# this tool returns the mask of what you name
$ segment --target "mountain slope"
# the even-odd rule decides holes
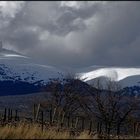
[[[51,66],[45,65],[36,64],[32,59],[26,56],[20,54],[16,52],[4,49],[1,49],[0,52],[0,95],[7,95],[22,94],[26,94],[30,93],[39,92],[46,86],[48,85],[48,82],[52,79],[61,80],[66,77],[65,76],[66,72],[64,71]],[[140,68],[130,68],[124,67],[126,68],[116,67],[110,67],[96,66],[92,66],[83,69],[77,70],[77,73],[76,73],[81,80],[89,84],[91,84],[95,81],[99,79],[100,79],[104,84],[108,78],[114,81],[116,81],[124,88],[132,92],[134,88],[135,92],[136,92],[137,88],[139,93],[140,89],[139,91],[140,83]],[[130,87],[128,88],[125,87]]]
[[[0,80],[17,80],[24,81],[28,82],[33,83],[36,81],[42,81],[42,84],[45,84],[45,82],[49,81],[50,78],[58,78],[62,76],[62,71],[61,71],[56,68],[51,66],[41,65],[35,63],[29,58],[25,56],[18,54],[15,53],[15,54],[5,50],[0,52]]]
[[[37,92],[51,80],[49,79],[57,79],[57,78],[61,79],[63,76],[62,71],[61,71],[56,68],[51,66],[41,65],[34,63],[32,59],[31,61],[31,58],[24,56],[13,51],[10,51],[5,49],[1,49],[0,54],[0,95],[4,95],[6,94],[10,95],[23,93],[22,94],[28,93]]]
[[[119,83],[124,87],[128,86],[139,85],[140,79],[140,68],[122,68],[112,67],[108,68],[104,67],[105,68],[97,68],[90,71],[89,72],[79,73],[80,79],[88,83],[92,84],[92,83],[95,79],[102,78],[102,80],[106,80],[109,79],[113,81],[117,81]]]

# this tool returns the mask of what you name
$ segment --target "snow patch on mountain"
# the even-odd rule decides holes
[[[38,81],[40,81],[41,84],[45,84],[50,81],[50,79],[62,78],[63,75],[61,70],[58,69],[54,67],[50,66],[37,64],[33,62],[33,60],[28,57],[25,56],[12,51],[6,50],[7,49],[2,49],[0,52],[0,81],[6,80],[19,81],[17,80],[25,82],[34,83]]]
[[[86,82],[93,81],[93,80],[98,78],[103,77],[110,79],[110,80],[119,82],[123,84],[123,86],[127,86],[136,83],[134,84],[139,84],[140,78],[140,68],[121,68],[111,67],[109,68],[99,68],[95,70],[93,70],[89,72],[87,72],[79,73],[80,79]]]
[[[40,84],[45,85],[52,79],[61,79],[65,78],[66,73],[65,70],[61,70],[55,67],[47,65],[43,65],[35,63],[30,57],[28,57],[16,52],[2,48],[1,50],[0,48],[0,81],[20,81],[27,82],[35,84]],[[81,80],[90,84],[99,78],[103,81],[105,81],[109,78],[110,80],[117,81],[123,87],[134,86],[140,86],[140,68],[138,67],[134,68],[126,67],[112,67],[96,66],[93,66],[77,70],[76,74]]]

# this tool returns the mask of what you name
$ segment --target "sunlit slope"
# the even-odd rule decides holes
[[[79,72],[80,79],[86,82],[91,83],[96,79],[98,78],[102,78],[103,80],[103,77],[109,79],[113,81],[116,81],[120,83],[124,86],[132,86],[134,83],[134,85],[138,85],[140,80],[140,68],[123,68],[112,67],[108,68],[102,68],[94,69],[88,72],[80,73]]]

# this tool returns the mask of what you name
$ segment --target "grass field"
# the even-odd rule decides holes
[[[0,139],[92,139],[96,138],[97,139],[96,135],[92,136],[88,134],[89,133],[85,131],[80,133],[80,134],[76,136],[72,136],[69,131],[65,130],[58,131],[58,129],[52,127],[47,129],[47,130],[42,131],[40,127],[37,125],[33,125],[33,124],[31,125],[23,123],[21,123],[17,126],[10,125],[2,126],[0,128]]]
[[[78,133],[74,135],[73,136],[69,130],[59,130],[55,127],[49,127],[49,128],[44,130],[43,132],[41,129],[41,127],[36,124],[19,123],[17,126],[11,125],[0,126],[0,139],[99,139],[97,138],[101,139],[101,137],[97,137],[99,136],[95,133],[89,134],[89,132],[88,131],[84,131],[80,133]],[[127,136],[120,136],[119,139],[139,139],[139,137]],[[111,138],[113,139],[117,139],[119,138],[115,136]],[[102,136],[103,140],[105,137],[103,138]]]

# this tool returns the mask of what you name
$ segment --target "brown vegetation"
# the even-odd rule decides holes
[[[21,123],[16,126],[16,127],[12,125],[7,125],[3,127],[0,127],[0,139],[84,139],[89,138],[87,139],[93,138],[91,139],[96,138],[96,135],[93,136],[88,134],[88,132],[83,132],[76,136],[71,135],[70,132],[71,131],[65,130],[58,131],[58,129],[54,127],[51,127],[46,130],[42,131],[38,125],[36,124],[30,124],[30,125],[25,123]]]
[[[18,139],[22,138],[29,139],[29,138],[36,139],[90,139],[105,138],[109,139],[113,138],[127,138],[131,135],[133,139],[140,134],[138,130],[139,126],[139,120],[136,118],[139,114],[139,97],[134,97],[124,96],[122,92],[120,87],[114,82],[109,81],[107,84],[106,89],[104,89],[99,80],[93,88],[83,83],[80,80],[69,77],[71,78],[66,80],[68,81],[63,81],[63,84],[60,84],[60,81],[51,81],[50,92],[46,92],[46,101],[44,102],[39,101],[39,103],[33,105],[33,112],[31,118],[21,118],[18,111],[10,109],[5,109],[1,116],[0,127],[0,139],[10,138]]]

